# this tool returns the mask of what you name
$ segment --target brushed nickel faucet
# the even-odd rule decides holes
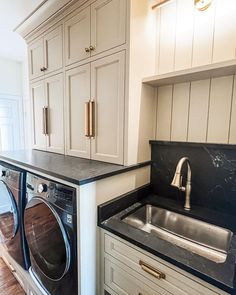
[[[191,188],[191,170],[189,158],[185,157],[184,157],[180,159],[177,165],[174,177],[172,181],[171,186],[176,187],[181,191],[185,192],[185,202],[184,209],[189,211],[190,210],[191,210],[190,200]],[[185,162],[187,162],[187,180],[185,188],[182,183],[183,181],[183,177],[181,171],[182,171],[182,167]]]

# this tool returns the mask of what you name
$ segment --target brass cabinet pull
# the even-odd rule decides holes
[[[48,107],[45,107],[45,135],[48,135],[49,133],[49,124],[48,111]]]
[[[91,46],[93,45],[89,46],[89,49],[90,51],[94,51],[95,50],[95,46]]]
[[[85,50],[86,53],[89,53],[90,52],[90,48],[86,47]]]
[[[139,263],[142,269],[143,270],[149,274],[153,276],[158,279],[165,279],[166,277],[166,275],[152,266],[141,260],[140,259]]]
[[[47,70],[47,67],[43,67],[39,69],[41,70],[40,71],[44,72],[45,71]]]
[[[46,122],[45,119],[45,107],[43,107],[42,112],[43,121],[42,119],[43,127],[43,134],[46,135],[45,122]]]
[[[89,102],[85,102],[85,136],[88,137],[89,137]]]
[[[89,102],[89,135],[90,137],[94,137],[95,135],[95,126],[94,122],[95,116],[95,102],[91,100]]]

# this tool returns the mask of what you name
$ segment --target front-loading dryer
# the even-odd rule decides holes
[[[8,164],[4,162],[0,162],[0,232],[1,242],[8,253],[17,263],[27,270],[29,267],[29,256],[27,244],[25,238],[24,231],[23,218],[24,210],[26,203],[26,172],[18,168]]]
[[[31,262],[30,272],[34,280],[44,289],[46,293],[53,295],[63,295],[67,294],[74,295],[78,295],[77,260],[77,229],[76,206],[76,189],[72,187],[32,174],[27,173],[27,202],[24,219],[26,238],[29,246]]]

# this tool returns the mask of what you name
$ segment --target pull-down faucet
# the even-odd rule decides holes
[[[184,209],[189,211],[190,210],[191,210],[190,200],[191,188],[191,170],[189,158],[185,157],[184,157],[180,159],[177,165],[174,177],[172,181],[171,186],[177,187],[179,190],[185,192],[185,202]],[[187,180],[185,188],[182,183],[183,181],[183,177],[181,173],[182,169],[182,167],[185,162],[187,162]]]

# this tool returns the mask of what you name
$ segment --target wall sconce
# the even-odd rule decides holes
[[[195,8],[199,10],[199,11],[203,11],[205,10],[211,5],[212,1],[213,0],[195,0]]]
[[[152,9],[159,8],[173,1],[174,0],[158,0],[160,1],[156,4],[152,6]]]

